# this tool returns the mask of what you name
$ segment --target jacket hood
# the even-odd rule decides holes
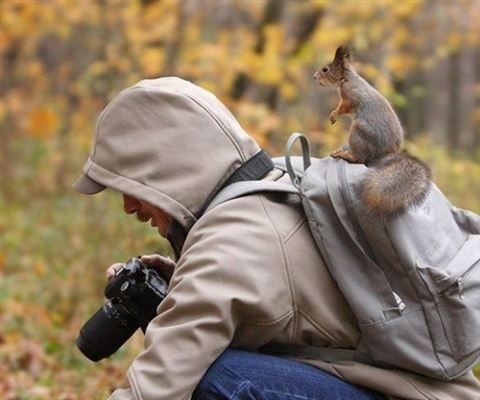
[[[108,187],[158,206],[171,215],[187,232],[201,214],[206,204],[236,170],[261,151],[260,147],[242,128],[225,106],[211,93],[187,81],[172,77],[142,81],[118,94],[102,112],[97,123],[94,143],[83,170],[84,174],[75,183],[75,189],[86,194],[94,194]]]

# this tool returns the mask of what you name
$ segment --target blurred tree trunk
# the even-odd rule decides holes
[[[449,96],[449,64],[448,59],[444,59],[439,61],[438,65],[433,71],[431,83],[431,104],[434,112],[433,114],[432,129],[433,141],[442,144],[448,144],[448,133],[447,124],[451,102]]]
[[[256,29],[256,42],[253,51],[257,54],[263,54],[266,39],[264,30],[268,25],[280,22],[285,3],[284,1],[270,0],[265,5],[263,12],[262,18]],[[244,72],[240,72],[235,79],[232,87],[231,96],[236,100],[241,99],[249,90],[254,84],[253,79]],[[266,100],[269,107],[273,109],[275,107],[278,89],[272,86],[266,86],[259,91],[260,100]]]
[[[449,149],[453,150],[458,149],[459,144],[460,112],[460,60],[459,53],[455,52],[448,57],[448,90],[447,94],[448,98],[447,121],[447,142]]]
[[[410,137],[414,138],[425,131],[426,127],[426,118],[428,104],[425,95],[426,77],[423,71],[419,71],[407,80],[406,94],[408,107],[407,108],[406,127]]]
[[[473,49],[467,46],[460,54],[460,99],[460,119],[458,144],[461,149],[470,153],[474,150],[475,138],[474,122],[473,117],[475,109],[475,84],[476,80],[475,61],[475,53]]]
[[[476,72],[475,81],[476,83],[474,88],[475,96],[475,105],[474,128],[474,143],[473,147],[479,150],[480,146],[480,83],[479,85],[480,79],[480,50],[476,48],[475,53],[475,59],[474,63],[475,67],[474,69]]]
[[[179,51],[181,50],[184,36],[184,28],[186,25],[186,21],[187,17],[186,12],[186,1],[179,1],[176,5],[176,28],[175,33],[172,40],[166,45],[166,62],[164,71],[164,75],[175,75],[176,69],[176,65],[178,57]]]
[[[0,121],[0,176],[1,190],[4,196],[8,198],[13,181],[13,175],[12,168],[14,156],[11,153],[11,141],[15,128],[16,123],[13,119],[11,113],[7,112],[3,122]],[[10,43],[10,45],[8,49],[0,60],[0,66],[3,71],[15,71],[21,44],[17,40]],[[9,74],[7,79],[0,80],[0,92],[4,97],[11,90],[15,88],[17,84],[15,74]]]
[[[53,75],[58,76],[60,67],[67,64],[72,59],[68,56],[75,51],[72,45],[72,40],[65,41],[56,35],[45,36],[39,45],[38,58],[42,61],[45,71]],[[71,154],[71,142],[69,138],[71,130],[71,118],[61,118],[61,125],[56,136],[56,153],[60,155],[55,170],[53,173],[55,185],[54,186],[57,190],[62,191],[71,183],[67,181],[67,174],[69,163],[69,154]],[[76,112],[77,98],[73,94],[68,80],[60,79],[56,80],[52,80],[48,89],[53,98],[65,97],[65,105],[62,112],[69,116]],[[73,35],[73,41],[78,36]]]
[[[313,9],[310,7],[306,7],[299,14],[298,18],[294,21],[295,27],[290,33],[293,39],[292,44],[283,55],[286,63],[288,58],[295,56],[299,52],[315,30],[322,14],[321,9]],[[285,7],[300,7],[304,4],[309,4],[299,0],[297,3],[289,3],[284,1],[270,0],[265,4],[265,6],[262,18],[256,29],[256,35],[257,39],[253,49],[256,54],[263,54],[266,44],[265,28],[269,25],[274,24],[285,25],[284,16],[289,10]],[[255,85],[256,100],[260,101],[265,100],[270,109],[276,109],[278,105],[279,88],[274,85],[260,85],[254,81],[251,77],[244,73],[239,73],[234,82],[231,93],[232,97],[237,100],[241,98]]]
[[[433,65],[425,72],[426,76],[425,83],[426,91],[425,126],[430,140],[432,144],[443,145],[447,144],[447,131],[446,127],[449,103],[448,96],[448,61],[444,58],[440,58],[435,54],[435,50],[441,45],[442,34],[448,26],[449,21],[444,15],[438,2],[433,0],[429,0],[426,9],[433,16],[435,23],[427,41],[430,50],[430,54],[435,61]]]
[[[474,91],[476,78],[475,61],[475,54],[472,49],[466,48],[450,55],[447,60],[448,66],[446,95],[448,103],[446,112],[447,124],[447,143],[450,150],[461,150],[470,153],[474,150],[475,138],[475,133],[473,115],[475,108],[475,95]]]

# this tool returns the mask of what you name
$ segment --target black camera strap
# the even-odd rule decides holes
[[[201,217],[208,207],[210,203],[220,191],[229,185],[237,182],[244,181],[257,180],[261,179],[274,168],[273,162],[268,154],[265,151],[261,150],[252,157],[233,172],[224,182],[219,184],[210,194],[207,198],[204,204],[196,214],[197,219]]]
[[[225,187],[231,184],[236,182],[254,180],[258,180],[262,178],[269,172],[274,168],[273,162],[268,154],[265,151],[261,150],[251,158],[244,164],[234,171],[221,187],[220,189],[216,191],[215,195],[221,190]]]
[[[220,185],[214,189],[207,198],[204,204],[195,215],[197,219],[201,217],[215,196],[223,189],[227,186],[235,182],[255,180],[260,180],[274,168],[273,162],[268,154],[265,151],[261,150],[237,169]],[[173,220],[167,232],[167,238],[173,248],[176,258],[178,259],[181,253],[182,248],[188,232],[182,225],[175,220]]]

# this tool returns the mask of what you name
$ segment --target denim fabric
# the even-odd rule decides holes
[[[272,356],[229,349],[222,354],[207,372],[197,387],[193,397],[194,400],[386,400],[386,397],[373,391],[350,384],[313,366],[282,358]]]

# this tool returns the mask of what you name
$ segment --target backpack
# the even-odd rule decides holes
[[[480,215],[454,207],[433,183],[426,200],[422,204],[386,221],[374,217],[366,211],[357,193],[368,167],[362,164],[351,164],[341,159],[327,158],[311,158],[308,139],[296,132],[288,140],[285,159],[274,159],[274,165],[290,174],[291,184],[275,182],[247,181],[232,184],[223,189],[211,202],[208,209],[230,199],[256,192],[280,192],[299,196],[308,220],[311,232],[331,274],[345,297],[358,321],[361,339],[356,350],[325,349],[308,346],[273,346],[272,353],[284,355],[297,355],[329,361],[353,360],[385,368],[398,368],[445,381],[451,380],[467,372],[480,359]],[[297,139],[301,141],[303,157],[291,157],[290,153]]]

